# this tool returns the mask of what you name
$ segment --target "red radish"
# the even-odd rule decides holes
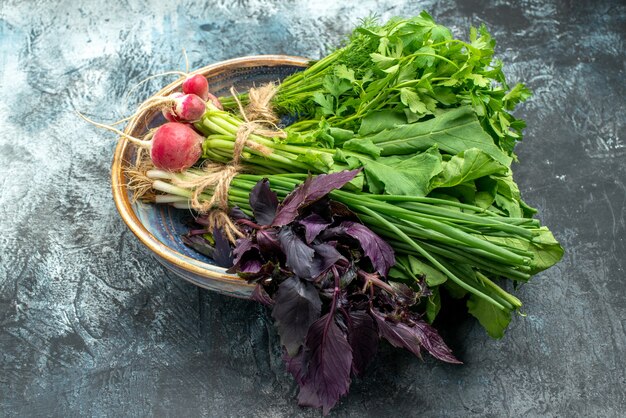
[[[206,101],[209,99],[209,88],[207,79],[203,75],[197,74],[192,76],[188,76],[185,80],[182,85],[182,91],[186,94],[194,94]]]
[[[170,121],[171,122],[179,122],[180,120],[174,113],[172,108],[165,108],[161,111],[166,120]],[[172,93],[169,97],[174,99],[183,97],[184,95],[185,94],[178,92],[174,92],[176,93]]]
[[[163,108],[162,113],[167,120],[173,122],[195,122],[199,120],[206,110],[206,102],[196,95],[192,94],[173,93],[169,96],[164,98],[158,98],[151,102],[146,102],[148,103],[143,110],[151,107],[158,106]]]
[[[198,161],[202,154],[202,143],[204,138],[193,130],[189,125],[183,123],[173,122],[168,122],[158,128],[152,137],[150,153],[153,164],[160,169],[170,171],[181,171],[190,167]]]
[[[202,154],[202,144],[205,138],[199,134],[188,124],[176,122],[168,122],[157,128],[151,136],[151,140],[145,139],[140,139],[127,134],[117,129],[112,126],[95,122],[78,112],[78,115],[86,121],[98,127],[104,128],[114,132],[126,139],[139,148],[149,149],[152,162],[157,168],[168,171],[182,171],[190,167],[198,161]]]
[[[198,74],[196,75],[187,77],[182,85],[182,89],[185,94],[194,94],[200,97],[205,101],[211,101],[218,109],[223,110],[223,107],[219,101],[216,96],[215,96],[209,92],[209,87],[207,79],[203,76]]]
[[[199,120],[206,111],[206,102],[198,96],[194,94],[187,94],[179,98],[175,99],[176,103],[174,110],[176,115],[181,121],[194,122]]]

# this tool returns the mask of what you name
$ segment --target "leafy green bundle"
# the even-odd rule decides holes
[[[273,100],[274,108],[283,115],[296,115],[297,121],[284,129],[285,138],[251,134],[240,158],[249,174],[239,174],[230,184],[229,203],[251,213],[247,200],[256,182],[269,177],[272,189],[282,199],[312,174],[325,174],[360,168],[360,173],[340,190],[331,191],[330,198],[347,206],[360,220],[394,247],[397,262],[388,277],[410,284],[423,277],[432,292],[424,312],[432,323],[441,307],[440,289],[445,289],[453,297],[466,298],[469,310],[495,339],[501,337],[521,302],[498,285],[504,279],[523,284],[534,274],[557,263],[564,252],[549,230],[532,217],[536,211],[523,202],[511,171],[514,143],[520,139],[524,123],[509,112],[530,94],[523,85],[507,86],[500,62],[493,59],[494,42],[484,27],[470,30],[469,42],[453,39],[448,29],[435,23],[426,12],[412,19],[394,19],[382,25],[368,19],[354,31],[346,45],[284,80]],[[213,162],[229,163],[232,159],[238,132],[245,121],[236,115],[237,98],[221,98],[225,111],[211,105],[195,127],[205,135],[204,157]],[[154,170],[147,175],[155,180],[154,189],[174,196],[162,198],[169,201],[189,198],[192,191],[179,186],[203,175],[200,168],[177,174]],[[210,200],[212,191],[207,189],[202,197]],[[245,93],[237,100],[246,101]]]
[[[502,70],[502,62],[493,58],[495,42],[484,26],[470,29],[469,43],[453,38],[448,28],[437,24],[428,13],[422,12],[419,16],[407,19],[394,18],[381,26],[374,18],[364,20],[352,33],[347,44],[300,72],[288,77],[280,85],[272,104],[282,114],[298,114],[301,120],[290,127],[292,131],[306,131],[322,122],[321,130],[327,126],[348,129],[365,135],[397,124],[410,123],[438,113],[442,109],[467,105],[472,107],[485,131],[493,137],[496,144],[507,153],[512,154],[515,142],[521,139],[525,123],[509,113],[519,103],[530,97],[530,93],[521,83],[509,88]],[[220,99],[227,110],[236,110],[236,103],[232,96]],[[246,100],[247,96],[242,94],[241,99]]]

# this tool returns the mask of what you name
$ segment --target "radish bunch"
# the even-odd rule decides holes
[[[150,157],[154,166],[162,170],[172,172],[178,172],[188,169],[196,163],[202,155],[202,144],[205,138],[194,129],[193,123],[199,121],[206,111],[207,107],[207,101],[210,101],[213,107],[222,108],[218,99],[210,93],[208,83],[205,77],[201,75],[187,76],[182,85],[182,92],[177,92],[165,97],[157,97],[150,99],[141,105],[137,113],[144,112],[156,108],[160,109],[167,122],[157,128],[152,134],[150,140],[136,138],[125,134],[109,126],[91,122],[98,126],[104,127],[117,132],[136,146],[150,151]]]
[[[182,92],[176,92],[166,96],[153,97],[144,102],[136,111],[135,115],[157,109],[161,111],[167,122],[159,127],[142,139],[128,135],[112,126],[95,122],[79,113],[81,117],[93,125],[113,131],[125,138],[139,148],[149,150],[152,162],[156,168],[170,172],[178,172],[188,169],[198,162],[202,155],[202,144],[205,138],[195,130],[193,124],[201,120],[206,111],[208,106],[214,109],[224,109],[217,97],[210,93],[208,82],[205,77],[199,74],[189,75],[176,72],[187,76],[182,84]]]
[[[197,74],[186,78],[182,85],[182,93],[178,92],[171,94],[168,98],[172,101],[171,105],[162,110],[164,117],[171,122],[187,122],[192,123],[198,121],[202,116],[206,109],[206,102],[209,101],[218,108],[222,108],[221,104],[217,98],[209,92],[208,82],[204,76]]]

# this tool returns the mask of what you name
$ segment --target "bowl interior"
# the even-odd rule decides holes
[[[176,209],[170,206],[132,202],[132,196],[126,187],[127,180],[123,173],[124,169],[135,156],[135,148],[120,140],[114,159],[112,177],[116,204],[124,221],[145,245],[163,262],[175,265],[177,271],[181,269],[195,276],[193,282],[198,285],[198,279],[215,280],[223,279],[228,276],[223,268],[216,266],[213,260],[196,252],[183,244],[180,236],[188,230],[184,220],[193,216],[190,211]],[[212,93],[218,96],[230,95],[230,89],[233,85],[238,91],[243,92],[254,86],[258,86],[270,82],[278,82],[287,76],[303,69],[308,61],[304,58],[279,56],[260,56],[230,60],[203,68],[195,72],[206,76]],[[157,126],[165,121],[159,112],[152,112],[145,115],[140,115],[128,125],[126,132],[134,136],[141,136],[151,127]],[[180,90],[181,81],[170,84],[156,95],[166,95],[174,91]],[[178,274],[188,279],[189,274]],[[206,286],[215,289],[214,283]]]

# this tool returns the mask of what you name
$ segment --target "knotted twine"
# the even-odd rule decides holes
[[[254,134],[269,137],[286,138],[286,133],[278,128],[276,124],[279,120],[273,111],[270,103],[277,90],[273,83],[269,83],[258,88],[251,88],[249,92],[249,103],[245,109],[242,104],[235,89],[231,87],[231,93],[237,103],[244,122],[238,128],[234,144],[232,162],[225,164],[208,162],[203,165],[201,174],[171,181],[177,186],[193,190],[190,202],[193,209],[202,214],[206,214],[210,229],[221,228],[231,243],[243,235],[232,221],[228,215],[228,199],[230,185],[235,176],[244,170],[240,162],[242,153],[245,147],[258,152],[264,156],[269,156],[273,150],[249,138]],[[213,191],[211,196],[202,193],[206,190]]]

